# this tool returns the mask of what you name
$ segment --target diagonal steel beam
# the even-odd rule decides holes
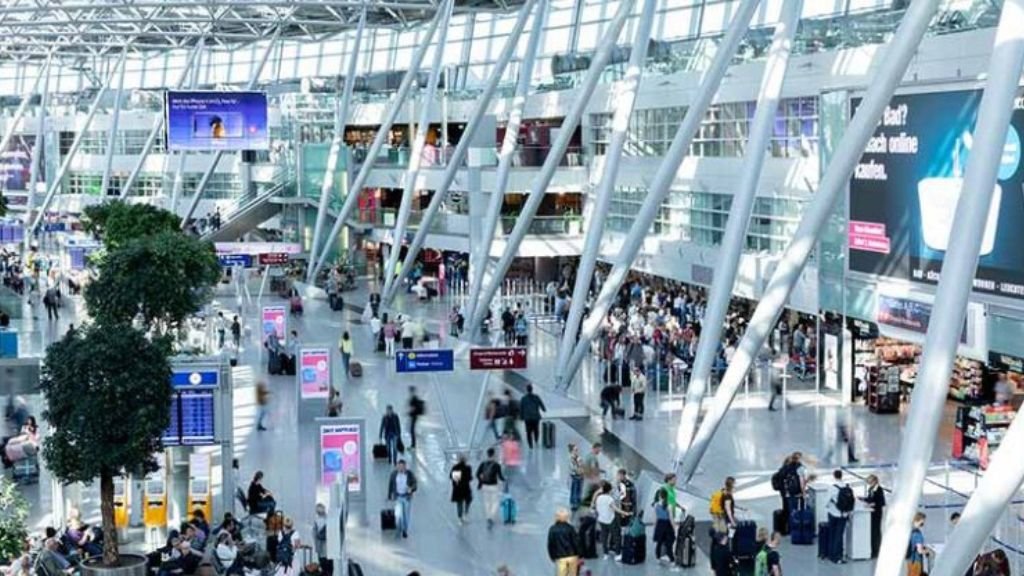
[[[701,406],[710,381],[711,369],[720,341],[723,325],[732,295],[741,256],[746,243],[747,230],[765,160],[769,147],[784,84],[793,40],[802,10],[803,0],[786,0],[776,27],[763,74],[755,115],[752,119],[745,163],[738,187],[731,204],[721,247],[717,254],[715,271],[706,308],[693,371],[691,376],[676,438],[677,451],[673,462],[679,461],[683,452],[689,447],[697,427]]]
[[[596,264],[605,230],[605,224],[618,174],[619,166],[628,137],[629,120],[634,110],[636,98],[646,59],[653,21],[654,4],[653,0],[645,0],[639,27],[634,38],[626,75],[618,85],[616,97],[613,101],[612,131],[604,162],[604,167],[587,221],[587,229],[572,296],[571,305],[556,363],[556,383],[560,384],[564,377],[563,368],[568,360],[575,342]]]
[[[32,152],[30,176],[30,182],[28,188],[27,206],[25,220],[31,220],[35,202],[35,197],[41,172],[45,169],[43,158],[45,148],[44,144],[46,120],[48,109],[50,90],[50,79],[56,63],[52,52],[47,60],[45,76],[38,112],[35,140]],[[24,238],[24,245],[27,251],[31,244],[32,235],[26,234]]]
[[[125,62],[127,51],[122,51],[118,63],[107,80],[98,91],[85,119],[62,162],[56,176],[49,186],[42,205],[40,206],[39,211],[26,234],[34,235],[57,191],[61,186],[64,178],[98,110],[101,103],[114,79],[114,74]]]
[[[165,125],[166,119],[165,114],[158,114],[153,126],[136,163],[129,175],[119,195],[119,199],[125,199],[141,173],[143,166],[155,143]],[[180,89],[184,84],[189,75],[190,71],[195,64],[205,44],[205,36],[201,36],[189,55],[179,78],[175,84],[175,88]]]
[[[420,226],[409,247],[402,268],[394,282],[393,287],[401,284],[412,270],[412,264],[422,248],[431,225],[468,152],[470,144],[479,129],[483,117],[495,94],[502,75],[515,52],[518,39],[525,27],[527,19],[537,0],[527,0],[520,10],[519,17],[510,33],[503,49],[494,65],[489,78],[471,114],[462,137],[455,148],[441,180],[441,184],[435,192],[421,220]],[[394,289],[391,294],[384,294],[384,305],[389,305],[394,295]]]
[[[698,92],[688,108],[685,116],[656,174],[645,199],[616,258],[615,263],[580,331],[580,337],[565,368],[566,385],[571,384],[572,378],[587,353],[591,342],[609,310],[658,213],[681,163],[724,77],[732,58],[747,30],[759,0],[744,0],[737,10],[726,34],[719,46],[710,67],[704,73]]]
[[[105,197],[108,189],[115,150],[115,146],[120,118],[124,87],[124,79],[127,66],[127,59],[122,57],[118,75],[118,81],[117,90],[114,96],[113,110],[109,132],[104,169],[101,180],[101,194]],[[127,47],[123,47],[123,52],[127,52]]]
[[[923,352],[901,441],[892,502],[888,506],[875,576],[899,576],[911,531],[911,524],[920,502],[922,489],[944,412],[952,372],[999,174],[1024,60],[1024,0],[1007,0],[1004,4],[995,37],[986,83],[973,133],[974,143],[967,164],[952,227],[957,236],[944,255],[932,313],[923,347]],[[951,550],[945,553],[949,563],[937,573],[960,576],[989,532],[982,527],[996,523],[1021,482],[1021,453],[1003,452],[1020,445],[1022,432],[1017,429],[1012,444],[999,448],[996,472],[987,471],[983,479],[987,485],[977,487],[965,511],[971,513],[970,524],[958,530],[961,540],[948,539]],[[929,3],[918,0],[918,4],[924,12]]]
[[[914,0],[905,14],[895,35],[885,51],[879,55],[881,61],[863,101],[848,126],[820,182],[819,189],[805,209],[800,222],[751,318],[745,333],[721,381],[717,392],[692,443],[679,467],[679,479],[685,483],[691,479],[753,361],[782,312],[792,290],[799,278],[822,229],[832,213],[837,199],[845,192],[849,179],[893,94],[900,82],[938,6],[939,0]],[[900,559],[906,550],[906,539],[898,543]]]
[[[197,186],[185,215],[183,215],[181,225],[183,230],[186,228],[210,179],[215,172],[218,165],[225,152],[221,150],[215,153],[207,170],[204,174]],[[283,26],[279,25],[268,43],[258,64],[253,71],[252,75],[246,87],[247,90],[251,90],[258,85],[260,76],[275,46],[278,42]]]
[[[445,42],[454,2],[449,1],[444,13],[445,15],[436,39],[434,57],[417,127],[416,139],[411,150],[409,162],[405,175],[403,194],[395,224],[392,247],[389,253],[385,268],[384,294],[389,293],[392,287],[393,274],[400,254],[402,242],[411,213],[413,197],[416,191],[416,181],[419,175],[423,151],[429,129],[431,113],[434,108],[436,93],[442,67]]]

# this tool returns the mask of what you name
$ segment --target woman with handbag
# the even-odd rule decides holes
[[[466,456],[463,454],[458,457],[458,462],[452,466],[449,474],[452,486],[451,495],[451,500],[456,506],[457,515],[460,524],[464,524],[466,520],[472,500],[472,490],[471,486],[472,476],[472,469],[467,462]]]

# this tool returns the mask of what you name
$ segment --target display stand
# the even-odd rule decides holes
[[[977,466],[983,470],[987,469],[991,455],[1001,442],[1006,431],[1016,414],[1012,406],[961,406],[957,409],[952,451],[953,457]]]

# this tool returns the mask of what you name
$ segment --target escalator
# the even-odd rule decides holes
[[[283,195],[289,185],[282,183],[277,183],[257,195],[241,200],[239,204],[224,217],[220,228],[203,234],[203,239],[215,242],[227,242],[239,240],[246,234],[253,231],[260,225],[280,213],[283,204],[274,200]]]

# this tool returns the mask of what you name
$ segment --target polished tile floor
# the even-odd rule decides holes
[[[324,301],[308,300],[304,317],[290,319],[304,343],[322,343],[334,348],[342,330],[349,330],[355,341],[355,357],[366,371],[362,379],[338,379],[344,402],[344,415],[365,418],[368,434],[375,437],[385,405],[392,404],[403,414],[409,386],[416,386],[428,407],[419,427],[419,448],[406,454],[420,482],[408,540],[378,530],[377,515],[384,505],[389,466],[369,461],[364,501],[354,503],[349,529],[348,550],[370,575],[402,575],[417,568],[424,576],[490,575],[499,564],[508,564],[516,575],[552,574],[544,539],[554,511],[568,500],[566,442],[577,442],[586,447],[599,439],[609,446],[607,467],[625,466],[638,475],[642,502],[650,502],[653,481],[671,463],[680,396],[650,392],[647,403],[648,418],[642,422],[615,421],[602,433],[596,397],[600,388],[596,363],[589,363],[568,398],[551,391],[557,326],[540,323],[531,326],[529,369],[514,373],[494,373],[489,377],[468,370],[468,362],[460,357],[455,372],[435,376],[396,374],[393,362],[374,352],[368,326],[361,324],[358,311],[366,300],[366,290],[345,294],[353,309],[332,313]],[[862,476],[873,471],[888,485],[902,430],[903,416],[874,416],[861,407],[842,407],[835,399],[806,390],[790,393],[791,407],[778,413],[766,411],[767,396],[755,389],[736,400],[684,500],[698,520],[707,518],[707,496],[728,474],[739,478],[738,502],[743,515],[765,526],[778,504],[768,479],[786,453],[801,449],[816,463],[827,453],[837,418],[851,420],[860,464],[848,472]],[[255,336],[244,341],[240,365],[234,371],[234,444],[244,484],[257,469],[265,472],[265,485],[275,492],[280,508],[295,519],[304,537],[310,538],[314,504],[326,498],[317,484],[317,416],[323,415],[324,406],[299,401],[294,377],[266,377]],[[521,510],[518,524],[486,529],[479,499],[474,502],[469,523],[460,526],[449,498],[448,468],[456,446],[467,446],[481,385],[486,382],[495,393],[507,386],[519,390],[532,381],[546,400],[556,424],[557,450],[527,450],[523,478],[511,487]],[[976,480],[975,474],[949,467],[951,407],[935,452],[926,490],[929,541],[942,542],[949,528],[944,518],[963,505]],[[853,562],[839,566],[817,561],[815,547],[794,547],[785,542],[782,553],[786,574],[861,576],[872,573],[872,562]],[[449,301],[425,304],[401,298],[393,309],[424,319],[433,344],[464,350],[466,344],[449,341],[445,320]],[[41,526],[51,522],[52,492],[46,471],[39,486],[24,488],[36,506],[32,519]],[[595,575],[667,573],[649,554],[646,564],[629,568],[604,559],[587,563]],[[255,430],[254,384],[265,378],[272,391],[267,432]],[[1010,508],[995,537],[1018,550],[1024,539],[1016,505]],[[45,321],[22,321],[34,339],[29,350],[41,350],[50,336],[66,329],[62,325],[49,327]],[[95,516],[95,489],[81,489],[82,508]],[[243,310],[246,325],[258,327],[259,303],[253,302]],[[235,298],[226,292],[213,306],[236,307]],[[690,573],[710,574],[704,556]],[[1018,571],[1023,563],[1021,554],[1011,550],[1010,557]],[[827,475],[832,468],[820,461],[816,471]],[[284,302],[271,294],[262,304]],[[334,358],[335,373],[340,374],[340,359]],[[136,537],[133,545],[142,547],[143,537]]]

